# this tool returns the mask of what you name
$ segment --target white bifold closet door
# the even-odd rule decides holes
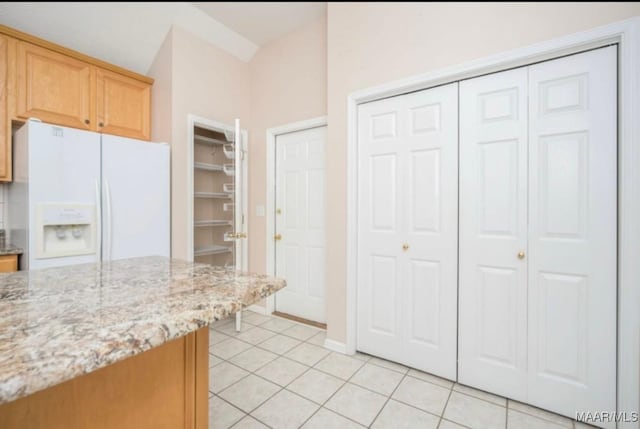
[[[457,279],[457,238],[458,130],[457,104],[458,84],[444,86],[360,105],[358,113],[358,186],[357,346],[358,350],[398,362],[451,379],[456,377]]]
[[[576,411],[616,410],[616,292],[617,230],[616,47],[608,47],[522,68],[465,81],[460,84],[460,187],[459,382],[519,400],[575,418]]]

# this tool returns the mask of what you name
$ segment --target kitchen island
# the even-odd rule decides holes
[[[206,428],[208,423],[208,324],[222,319],[284,287],[286,282],[279,279],[161,257],[146,257],[109,262],[13,273],[0,276],[0,428],[173,428]]]

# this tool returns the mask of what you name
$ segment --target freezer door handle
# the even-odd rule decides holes
[[[96,249],[97,261],[100,262],[102,258],[102,201],[100,189],[100,185],[98,179],[95,179],[94,184],[95,182],[96,210],[96,217],[97,221],[96,230]]]
[[[110,188],[108,180],[105,180],[105,191],[106,213],[106,222],[108,232],[106,235],[105,261],[111,261],[112,255],[112,245],[113,229],[112,210],[111,195]]]

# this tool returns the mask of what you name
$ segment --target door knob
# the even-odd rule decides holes
[[[519,251],[517,255],[518,259],[522,260],[523,259],[525,258],[525,252],[523,251]]]
[[[277,210],[276,208],[276,214],[280,215],[282,212],[282,210],[278,208]]]
[[[247,238],[247,234],[242,232],[240,232],[236,234],[236,237],[239,238]]]
[[[409,249],[409,245],[406,243],[402,245],[402,247],[403,251],[407,251]]]
[[[274,240],[277,241],[281,240],[282,238],[281,234],[277,234],[274,236]]]

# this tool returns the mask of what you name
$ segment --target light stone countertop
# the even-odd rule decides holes
[[[12,401],[143,352],[227,317],[238,310],[274,293],[287,285],[282,279],[161,257],[146,257],[121,260],[108,263],[86,264],[13,273],[0,276],[0,404]]]
[[[11,255],[19,255],[23,253],[23,249],[14,246],[9,244],[4,247],[0,247],[0,256]]]

